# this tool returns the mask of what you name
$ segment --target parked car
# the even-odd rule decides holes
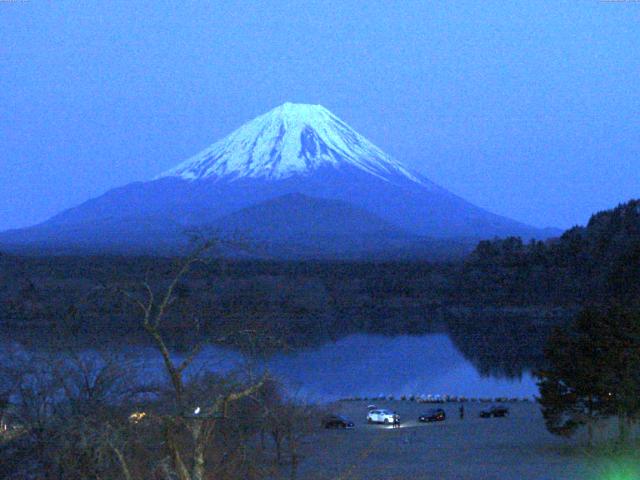
[[[446,418],[446,414],[444,410],[440,408],[435,409],[431,409],[422,415],[419,416],[418,420],[421,422],[433,422],[444,421]]]
[[[509,408],[499,405],[494,405],[488,409],[480,411],[480,417],[482,418],[499,417],[503,417],[507,416],[509,412]]]
[[[377,409],[369,411],[367,415],[367,423],[374,423],[395,424],[399,423],[399,417],[396,413],[389,410],[383,409]]]
[[[331,428],[340,429],[354,428],[354,423],[345,417],[341,415],[328,415],[322,418],[322,427],[329,429]]]

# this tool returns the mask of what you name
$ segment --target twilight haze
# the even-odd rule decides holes
[[[533,225],[563,227],[585,222],[591,213],[640,196],[640,88],[640,3],[631,1],[445,2],[347,2],[343,0],[303,2],[59,2],[0,1],[0,174],[0,230],[30,225],[116,186],[156,177],[251,119],[287,101],[324,105],[392,156],[469,201],[494,212]]]

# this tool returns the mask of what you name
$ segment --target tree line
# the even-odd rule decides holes
[[[547,247],[547,255],[555,256],[556,262],[572,274],[576,287],[584,288],[581,293],[583,308],[571,323],[554,331],[544,351],[544,367],[538,372],[540,391],[540,402],[548,430],[562,436],[572,436],[581,429],[586,429],[589,444],[593,444],[595,435],[609,420],[617,420],[618,444],[626,445],[640,416],[640,202],[633,201],[593,216],[586,228],[576,228],[569,231],[557,242]],[[530,259],[532,251],[523,255]]]

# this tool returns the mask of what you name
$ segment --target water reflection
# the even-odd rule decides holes
[[[450,395],[472,397],[531,397],[537,393],[536,383],[528,372],[517,369],[516,376],[505,375],[497,366],[488,376],[463,355],[449,335],[437,334],[388,336],[375,334],[353,334],[330,343],[289,353],[278,353],[259,363],[257,369],[268,368],[272,375],[279,379],[292,396],[312,401],[329,401],[342,398],[355,397],[430,395]],[[205,347],[189,369],[188,374],[193,375],[206,371],[225,373],[235,370],[245,371],[246,361],[238,351],[228,348],[210,345]],[[121,346],[116,351],[133,363],[141,384],[151,384],[165,380],[161,355],[151,346]],[[175,360],[182,360],[177,354]]]
[[[268,362],[270,370],[285,383],[290,391],[311,399],[334,399],[355,396],[442,394],[473,397],[530,397],[537,393],[535,382],[529,373],[525,372],[517,379],[504,376],[483,376],[455,347],[448,335],[440,334],[389,337],[380,335],[359,334],[345,337],[334,343],[288,355],[278,354]]]
[[[314,401],[327,401],[349,397],[432,395],[451,395],[471,397],[530,397],[538,392],[532,375],[525,371],[514,377],[497,373],[481,374],[478,368],[461,354],[447,334],[438,334],[389,336],[369,334],[353,334],[333,342],[291,353],[279,353],[262,362],[260,368],[266,366],[273,375],[280,380],[293,396]],[[238,351],[210,345],[202,351],[190,371],[192,374],[206,369],[227,373],[242,364],[243,360]],[[162,374],[161,361],[158,354],[148,348],[142,355],[143,360],[144,376],[147,380]]]

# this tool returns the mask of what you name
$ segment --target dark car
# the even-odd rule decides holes
[[[480,418],[500,417],[504,417],[508,415],[509,411],[507,407],[497,405],[493,405],[488,409],[480,411]]]
[[[419,416],[418,420],[421,422],[433,422],[444,421],[446,418],[446,414],[444,410],[440,408],[436,409],[432,409],[423,414]]]
[[[343,416],[339,415],[327,415],[322,420],[322,426],[328,429],[332,428],[341,429],[354,428],[354,423],[348,419]]]

